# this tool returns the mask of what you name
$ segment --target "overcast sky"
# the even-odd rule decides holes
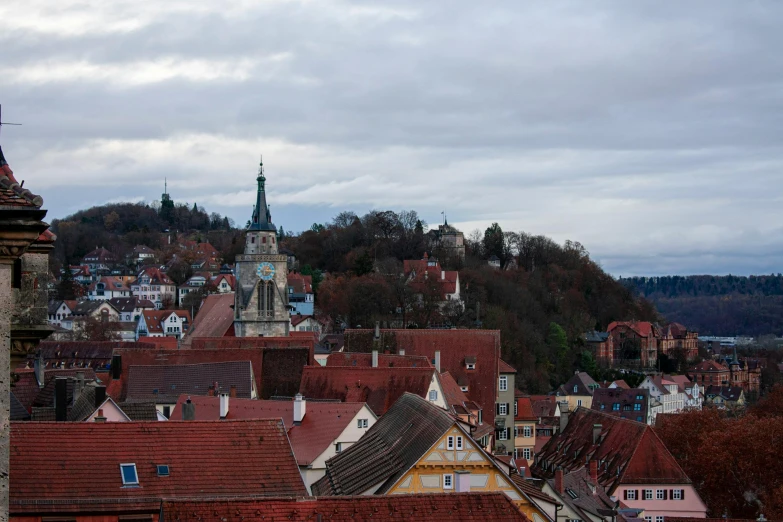
[[[0,140],[9,163],[29,189],[42,195],[51,220],[108,201],[159,200],[165,176],[174,201],[197,203],[243,223],[251,216],[258,156],[263,153],[274,222],[288,230],[301,231],[314,222],[327,222],[341,210],[414,209],[436,226],[443,210],[466,234],[496,221],[504,228],[582,242],[607,271],[616,275],[783,272],[783,53],[783,1],[687,1],[416,2],[140,0],[6,0],[0,3],[0,101],[4,120],[24,123],[22,127],[4,126]]]

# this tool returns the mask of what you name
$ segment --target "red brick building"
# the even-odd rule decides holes
[[[612,345],[614,353],[613,358],[615,362],[623,361],[627,364],[635,362],[644,367],[654,367],[657,361],[658,351],[658,341],[660,337],[660,332],[657,326],[647,321],[641,321],[619,322],[615,321],[610,324],[607,331],[612,340]]]
[[[692,380],[696,383],[705,388],[709,386],[725,386],[740,387],[747,393],[756,393],[760,390],[761,365],[757,359],[739,359],[735,353],[734,358],[726,361],[726,364],[711,360],[705,361],[698,364],[689,371]]]

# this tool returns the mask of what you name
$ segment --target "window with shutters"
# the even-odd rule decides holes
[[[655,522],[664,522],[664,516],[656,516],[655,518]]]
[[[497,433],[497,437],[499,441],[503,441],[508,440],[509,430],[511,429],[507,428],[506,429],[500,430]]]
[[[507,403],[498,403],[498,415],[504,416],[508,414],[508,407]]]
[[[643,499],[648,500],[652,500],[653,498],[653,490],[649,489],[645,489],[644,491],[643,489]]]
[[[682,500],[683,498],[683,490],[675,489],[676,490],[672,490],[672,493],[671,498],[674,500]]]
[[[518,414],[518,401],[515,401],[514,406],[514,416],[516,417]]]
[[[626,499],[629,500],[637,500],[636,495],[636,490],[626,490],[625,493]]]
[[[664,500],[666,499],[665,490],[661,489],[657,489],[659,490],[656,490],[656,499],[659,500]]]
[[[515,438],[519,437],[519,429],[520,428],[516,427],[514,429],[514,436]]]

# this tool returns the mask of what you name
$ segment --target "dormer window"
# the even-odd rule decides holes
[[[123,486],[138,486],[139,484],[138,476],[135,463],[127,463],[123,464],[120,464],[121,475]]]
[[[576,393],[577,393],[578,389],[578,385],[574,385],[573,388],[573,392]]]

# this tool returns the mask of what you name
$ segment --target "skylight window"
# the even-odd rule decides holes
[[[157,465],[157,475],[160,477],[168,477],[170,474],[169,466],[167,465]]]
[[[123,481],[123,486],[138,486],[139,484],[137,472],[135,463],[127,463],[125,464],[120,464],[122,483]]]

